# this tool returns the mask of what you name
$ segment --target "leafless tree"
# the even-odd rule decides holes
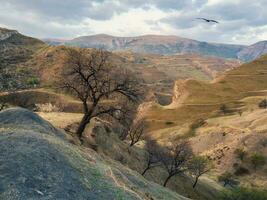
[[[82,140],[82,135],[85,128],[92,118],[104,115],[109,115],[116,118],[122,113],[122,105],[118,104],[120,98],[124,98],[130,101],[137,101],[139,96],[138,83],[129,72],[125,69],[113,66],[109,58],[110,53],[102,50],[93,49],[93,50],[74,48],[67,48],[64,60],[65,67],[62,73],[60,83],[61,87],[77,96],[81,101],[83,105],[83,111],[84,115],[76,132],[79,138]],[[106,100],[112,100],[107,104]]]
[[[202,156],[194,156],[191,160],[189,164],[189,171],[192,176],[195,177],[195,180],[193,184],[193,188],[195,188],[199,179],[199,177],[211,170],[211,165],[209,161],[206,157]]]
[[[142,173],[143,177],[147,171],[153,167],[158,166],[160,163],[159,155],[160,149],[159,144],[158,146],[155,140],[146,140],[146,149],[148,153],[147,162],[147,163],[146,167]]]
[[[123,141],[128,138],[130,131],[131,128],[137,116],[138,104],[135,102],[123,101],[125,102],[120,103],[121,105],[121,111],[119,116],[117,116],[116,120],[118,121],[121,126],[121,130],[116,131],[119,132],[119,138]],[[111,117],[110,120],[112,120]]]
[[[145,129],[147,126],[147,125],[144,118],[140,118],[142,119],[138,119],[134,122],[133,123],[129,131],[129,136],[131,143],[130,141],[130,146],[132,146],[138,142],[144,134],[145,130]]]
[[[192,150],[190,146],[187,141],[183,141],[171,146],[172,147],[164,150],[163,150],[161,154],[160,155],[160,159],[164,167],[167,171],[168,172],[168,176],[165,180],[163,185],[165,188],[167,184],[170,179],[174,176],[178,174],[183,173],[188,170],[188,165],[187,165],[190,160],[192,156]]]

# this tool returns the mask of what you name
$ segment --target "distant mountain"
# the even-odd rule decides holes
[[[45,41],[44,42],[50,45],[56,46],[59,45],[63,44],[69,40],[59,39],[55,39],[51,38],[53,39],[47,38],[41,40]]]
[[[164,55],[183,54],[187,53],[207,55],[228,58],[237,58],[237,53],[246,46],[239,45],[217,44],[197,41],[176,36],[149,35],[140,36],[136,37],[116,37],[108,35],[102,34],[97,35],[85,36],[76,38],[72,40],[66,41],[60,44],[90,48],[102,48],[111,51],[119,51],[130,50],[136,53],[160,54]],[[49,44],[54,43],[50,39]]]
[[[42,40],[51,45],[63,45],[76,46],[86,48],[101,48],[105,49],[109,51],[122,51],[129,50],[135,53],[158,54],[164,55],[185,54],[197,54],[227,58],[232,58],[241,60],[247,62],[254,60],[262,55],[267,53],[267,41],[262,41],[257,43],[250,46],[240,45],[224,44],[203,42],[195,40],[174,36],[152,35],[148,35],[133,37],[117,37],[109,35],[103,34],[97,34],[99,35],[84,36],[72,39],[73,40],[46,39]]]
[[[239,59],[245,61],[250,61],[255,59],[259,57],[264,54],[267,54],[267,41],[261,41],[245,48],[244,48],[237,54]]]

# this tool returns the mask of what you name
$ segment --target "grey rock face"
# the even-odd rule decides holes
[[[149,182],[135,172],[117,163],[109,164],[93,150],[81,148],[73,145],[63,138],[64,134],[57,130],[50,124],[42,119],[37,115],[27,110],[19,108],[14,108],[0,112],[0,199],[9,200],[75,200],[107,200],[128,199],[132,200],[153,198],[154,199],[187,199],[156,184]]]

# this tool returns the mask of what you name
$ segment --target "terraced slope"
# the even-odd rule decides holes
[[[153,104],[147,113],[148,118],[151,123],[151,130],[155,130],[165,128],[184,125],[188,123],[192,123],[196,120],[201,119],[206,119],[221,114],[220,107],[224,104],[233,111],[239,109],[242,105],[241,99],[252,96],[256,96],[259,94],[266,94],[267,86],[267,56],[264,56],[254,61],[243,65],[227,72],[216,80],[214,83],[207,83],[194,80],[189,80],[182,82],[178,82],[175,88],[173,101],[172,105],[166,107]]]
[[[93,150],[80,148],[69,143],[64,137],[63,133],[57,130],[49,123],[45,121],[35,114],[23,109],[17,108],[13,108],[0,113],[0,161],[1,165],[0,170],[1,174],[0,185],[0,199],[12,200],[27,199],[45,200],[60,199],[70,200],[75,199],[79,200],[90,199],[100,200],[105,199],[139,200],[162,199],[170,200],[172,199],[183,200],[187,199],[167,189],[146,180],[137,173],[115,162],[108,163]]]

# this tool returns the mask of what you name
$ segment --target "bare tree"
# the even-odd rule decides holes
[[[123,141],[128,138],[130,131],[131,128],[137,116],[138,104],[134,102],[125,101],[121,103],[121,110],[120,114],[116,119],[119,123],[121,126],[121,130],[116,131],[119,132],[119,138]]]
[[[64,59],[65,68],[62,73],[60,83],[61,87],[77,96],[81,101],[83,105],[83,111],[84,115],[76,132],[79,138],[82,140],[82,135],[85,128],[92,118],[104,115],[109,115],[116,118],[122,113],[121,105],[116,104],[120,98],[124,98],[130,101],[137,101],[138,99],[139,93],[136,79],[133,78],[126,69],[119,68],[113,65],[110,61],[108,52],[101,50],[93,49],[93,50],[73,48],[68,48],[66,51],[66,56]],[[112,102],[106,103],[102,102],[106,100],[113,100]]]
[[[132,125],[129,131],[129,136],[131,143],[130,141],[130,146],[132,146],[138,142],[144,134],[145,130],[145,129],[147,126],[146,121],[145,123],[145,119],[141,118],[142,119],[137,119]]]
[[[210,162],[209,161],[206,157],[202,156],[194,156],[191,160],[189,164],[189,171],[192,176],[195,177],[195,180],[193,184],[193,188],[195,188],[199,179],[199,177],[208,172],[211,168]]]
[[[160,159],[163,165],[167,171],[168,172],[168,176],[165,180],[163,185],[165,188],[167,184],[170,179],[174,176],[178,174],[183,173],[188,169],[187,165],[190,160],[192,156],[192,150],[190,146],[187,141],[183,141],[176,144],[174,145],[170,148],[163,150],[161,154],[160,155]]]
[[[153,167],[159,166],[157,165],[160,163],[159,156],[158,156],[160,151],[160,147],[157,145],[156,141],[152,140],[146,140],[146,149],[148,153],[147,162],[147,163],[146,167],[142,173],[143,177],[147,171]]]

